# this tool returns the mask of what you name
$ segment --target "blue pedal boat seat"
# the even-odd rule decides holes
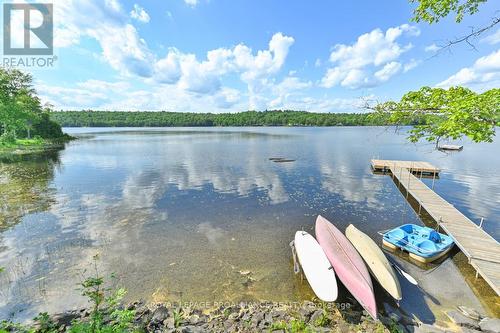
[[[439,233],[431,228],[419,226],[414,224],[406,224],[388,231],[383,234],[383,245],[392,249],[401,249],[408,252],[410,257],[418,261],[426,263],[431,262],[443,256],[450,251],[454,244],[452,238],[444,234]]]

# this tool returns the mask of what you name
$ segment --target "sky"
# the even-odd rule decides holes
[[[444,52],[437,52],[441,44],[470,32],[471,26],[484,27],[498,12],[498,2],[490,1],[480,7],[480,12],[456,25],[452,16],[432,25],[411,22],[414,5],[406,1],[370,1],[222,0],[54,0],[54,7],[56,67],[52,69],[32,69],[36,88],[43,101],[51,103],[56,109],[73,110],[89,109],[100,110],[158,110],[188,112],[236,112],[248,110],[289,109],[317,112],[360,112],[365,101],[382,101],[399,98],[407,92],[425,86],[446,88],[455,85],[463,85],[479,92],[500,86],[500,27],[492,29],[474,41],[475,49],[464,43]]]

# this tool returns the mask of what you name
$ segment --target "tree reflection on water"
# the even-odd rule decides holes
[[[55,168],[60,166],[60,150],[51,150],[46,152],[38,154],[1,156],[0,159],[0,232],[20,222],[24,215],[48,210],[53,200],[53,195],[54,191],[49,187],[54,177],[54,172]]]

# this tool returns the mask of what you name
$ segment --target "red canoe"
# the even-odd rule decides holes
[[[336,274],[341,281],[356,299],[374,319],[377,319],[377,312],[375,298],[372,284],[369,273],[360,255],[343,233],[327,220],[320,215],[317,217],[315,230],[316,238],[320,244],[333,267]]]

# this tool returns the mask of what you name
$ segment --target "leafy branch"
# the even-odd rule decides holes
[[[404,95],[399,102],[391,101],[365,106],[373,112],[371,116],[377,118],[382,118],[392,125],[399,126],[410,123],[415,124],[409,132],[408,140],[415,143],[422,139],[430,142],[434,142],[437,148],[441,139],[451,139],[456,140],[467,136],[474,142],[492,142],[495,135],[496,126],[500,125],[500,89],[492,89],[481,94],[476,93],[467,88],[461,87],[453,87],[448,89],[424,87],[419,90],[410,92]]]

